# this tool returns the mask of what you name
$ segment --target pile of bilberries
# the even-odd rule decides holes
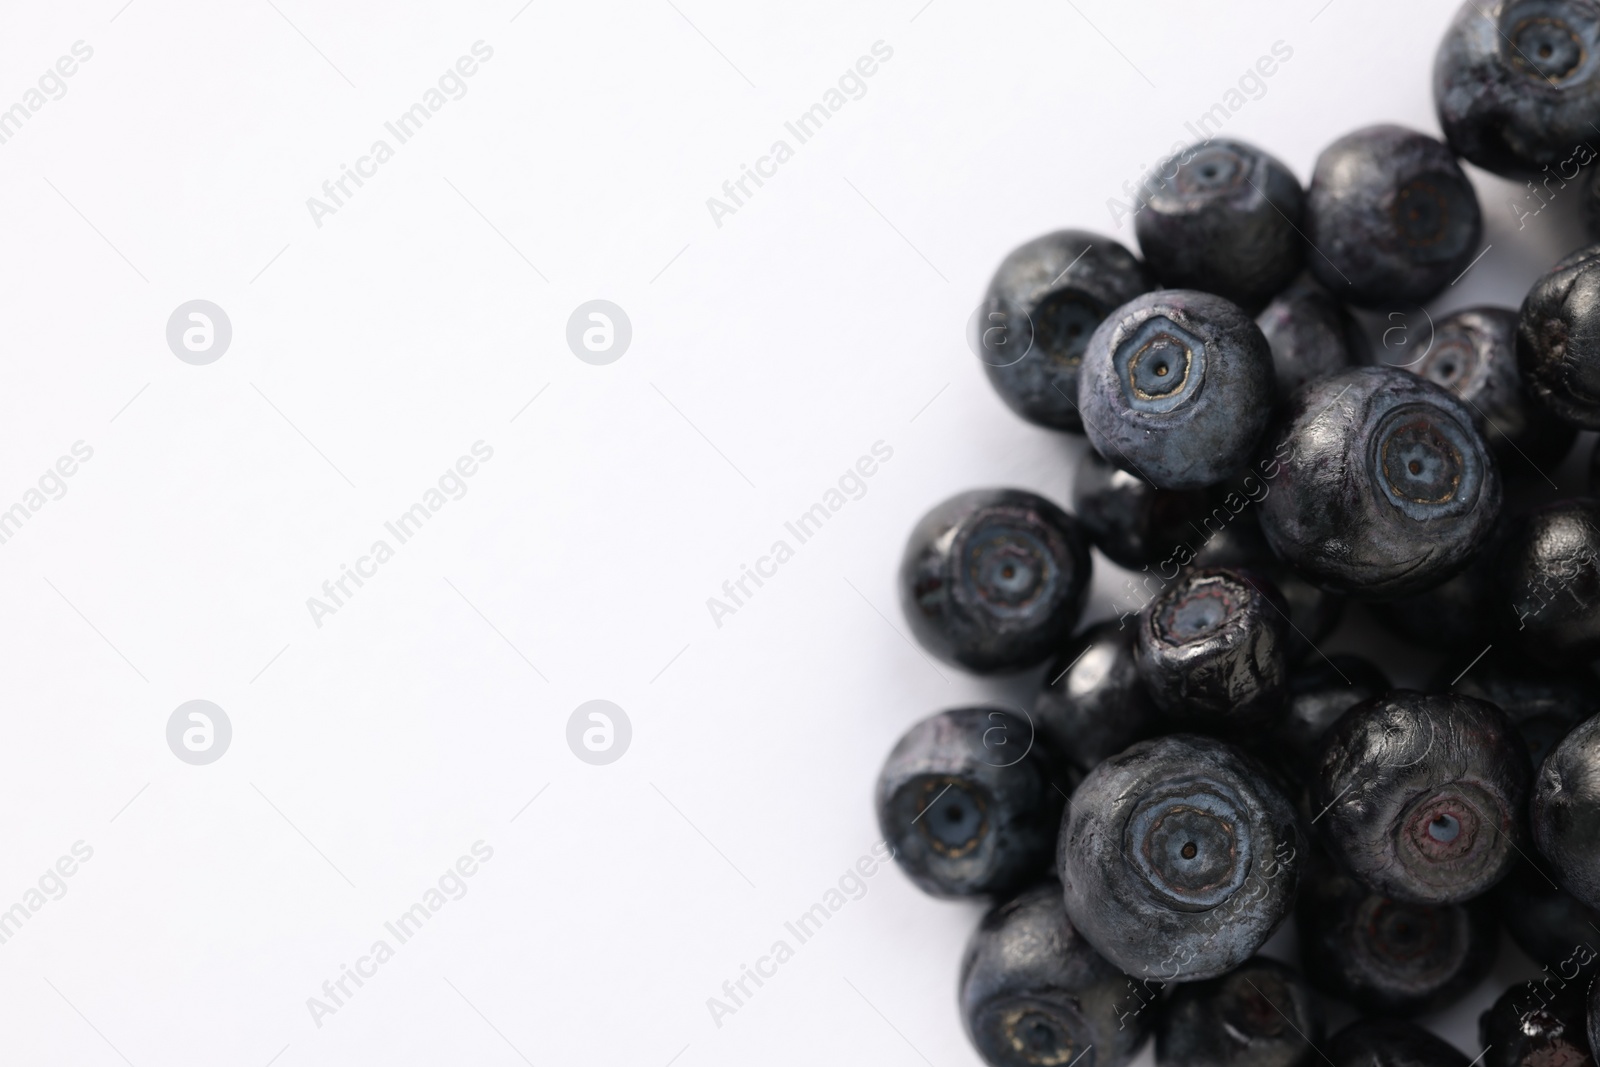
[[[1481,209],[1457,157],[1503,176],[1539,176],[1600,132],[1600,5],[1593,0],[1472,0],[1453,21],[1436,59],[1434,92],[1445,141],[1391,125],[1357,130],[1327,147],[1304,190],[1286,166],[1250,144],[1214,139],[1160,163],[1144,183],[1136,229],[1143,260],[1107,238],[1066,230],[1022,244],[999,265],[981,311],[979,349],[994,389],[1025,420],[1088,438],[1068,511],[1030,491],[968,491],[933,508],[912,531],[898,577],[906,619],[928,651],[977,675],[1045,668],[1033,708],[962,707],[920,721],[893,747],[876,785],[877,819],[902,871],[932,896],[992,900],[960,968],[959,999],[967,1034],[988,1064],[1121,1067],[1152,1032],[1159,1067],[1466,1067],[1469,1057],[1408,1020],[1457,1001],[1490,973],[1502,924],[1544,978],[1510,987],[1480,1020],[1484,1067],[1594,1067],[1600,1015],[1600,676],[1600,503],[1590,496],[1536,499],[1581,430],[1600,429],[1600,243],[1573,253],[1538,280],[1517,310],[1478,307],[1436,319],[1431,342],[1407,367],[1382,364],[1350,310],[1420,306],[1460,277],[1480,256]],[[1402,639],[1450,654],[1426,692],[1396,689],[1373,663],[1318,650],[1354,597]],[[1081,629],[1093,548],[1134,573],[1139,604],[1118,619]],[[1293,912],[1301,970],[1256,954]],[[1359,1020],[1323,1041],[1324,996],[1357,1009]]]

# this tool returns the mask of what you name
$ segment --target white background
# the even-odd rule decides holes
[[[892,741],[918,717],[993,694],[1027,699],[1036,676],[997,684],[933,666],[905,639],[892,580],[904,535],[921,512],[959,489],[1009,483],[1064,500],[1080,442],[1023,425],[993,396],[962,333],[995,264],[1015,244],[1058,226],[1114,231],[1106,204],[1280,40],[1294,55],[1227,126],[1307,176],[1319,147],[1354,127],[1389,120],[1434,131],[1429,72],[1450,0],[1274,0],[740,4],[707,0],[315,4],[300,0],[7,4],[0,36],[0,108],[15,102],[80,39],[94,55],[0,150],[0,507],[10,506],[79,439],[94,455],[0,550],[6,701],[0,759],[0,908],[15,902],[78,840],[94,855],[0,952],[0,1059],[33,1064],[637,1064],[976,1064],[955,1014],[956,965],[978,907],[930,901],[890,867],[718,1029],[705,1005],[876,840],[870,787]],[[1518,302],[1530,281],[1572,244],[1575,188],[1518,232],[1508,184],[1477,174],[1492,250],[1436,307]],[[319,629],[305,606],[479,439],[495,452],[454,500]],[[714,626],[705,604],[880,439],[894,458],[736,614]],[[320,1029],[306,1005],[479,839],[494,859]],[[320,228],[305,206],[447,70],[480,39],[494,58]],[[568,315],[594,297],[617,302],[633,321],[632,347],[609,367],[581,363],[564,342]],[[232,747],[209,767],[180,763],[164,740],[171,711],[197,697],[219,703],[233,723]],[[209,367],[179,362],[163,335],[173,308],[200,297],[226,309],[232,347]],[[634,740],[614,765],[586,766],[566,746],[568,715],[597,697],[626,709]],[[809,144],[783,130],[879,40],[894,54]],[[782,137],[796,155],[719,228],[705,202]],[[1376,647],[1404,679],[1431,668],[1352,626],[1326,648]],[[1470,1056],[1484,992],[1439,1023]],[[1107,615],[1119,578],[1098,558],[1095,615]],[[1508,952],[1499,979],[1528,966]]]

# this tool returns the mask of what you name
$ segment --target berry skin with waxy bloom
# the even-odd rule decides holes
[[[1505,714],[1491,703],[1454,693],[1430,694],[1397,689],[1350,709],[1323,735],[1310,800],[1324,844],[1342,868],[1367,889],[1404,902],[1438,905],[1460,902],[1484,893],[1507,874],[1526,846],[1522,815],[1532,777],[1524,743]]]
[[[1555,416],[1580,429],[1600,429],[1600,245],[1594,245],[1569,254],[1533,284],[1520,307],[1517,337],[1518,366],[1531,395]]]
[[[1158,489],[1135,474],[1120,469],[1087,447],[1078,461],[1073,480],[1071,510],[1095,546],[1113,562],[1131,570],[1159,563],[1171,556],[1178,547],[1195,536],[1192,524],[1198,521],[1210,510],[1208,494],[1200,491],[1178,491]]]
[[[1036,744],[1031,724],[1013,712],[987,706],[947,710],[916,723],[895,745],[879,775],[875,796],[879,829],[903,871],[929,895],[948,898],[1004,895],[1048,874],[1063,797],[1052,784],[1052,772],[1044,746]]]
[[[1468,408],[1450,393],[1405,371],[1365,366],[1320,379],[1297,394],[1270,450],[1282,463],[1260,509],[1262,529],[1277,554],[1306,577],[1324,586],[1362,599],[1391,600],[1418,593],[1439,584],[1465,567],[1492,533],[1502,498],[1498,470]]]
[[[1589,908],[1600,909],[1600,715],[1595,715],[1568,734],[1546,758],[1537,776],[1529,817],[1538,849],[1546,862],[1542,865],[1566,891]]]
[[[1033,715],[1041,734],[1078,770],[1085,773],[1134,742],[1157,733],[1162,724],[1158,710],[1150,698],[1139,675],[1134,651],[1135,629],[1112,620],[1089,627],[1070,642],[1045,671],[1044,684],[1035,701]]]
[[[1481,213],[1473,187],[1445,144],[1420,133],[1391,124],[1360,129],[1332,143],[1317,160],[1307,198],[1307,238],[1314,250],[1307,263],[1318,279],[1338,297],[1360,307],[1412,306],[1427,302],[1459,276],[1477,253],[1482,226]]]
[[[1069,918],[1098,951],[1131,976],[1154,981],[1198,982],[1225,974],[1253,956],[1289,914],[1297,885],[1304,844],[1294,809],[1267,768],[1227,743],[1198,735],[1175,734],[1139,743],[1098,765],[1079,785],[1061,823],[1056,860]]]
[[[1087,541],[1075,519],[1047,499],[1023,490],[995,489],[961,493],[932,509],[914,528],[903,555],[899,582],[902,607],[917,641],[940,658],[976,673],[1015,671],[1039,664],[1069,639],[1081,613],[1092,573]]]
[[[1138,670],[1153,701],[1178,727],[1236,734],[1273,726],[1282,716],[1288,698],[1288,614],[1280,593],[1264,576],[1243,569],[1204,568],[1185,571],[1141,611],[1135,648]]]
[[[1522,652],[1538,661],[1559,665],[1600,655],[1600,503],[1591,498],[1574,498],[1541,506],[1513,525],[1499,561],[1499,576],[1506,606],[1505,625]]]
[[[1130,1060],[1146,1037],[1151,1019],[1119,1010],[1120,1001],[1128,998],[1129,978],[1092,948],[1065,916],[1059,885],[1052,880],[1035,886],[989,912],[969,940],[961,967],[959,998],[963,1024],[975,1048],[990,1067],[1037,1067],[1048,1064],[1120,1067]]]
[[[1276,296],[1258,316],[1256,321],[1268,340],[1272,354],[1280,403],[1286,402],[1300,386],[1370,360],[1371,345],[1360,325],[1340,301],[1308,273]]]
[[[1165,1005],[1156,1025],[1156,1067],[1298,1067],[1311,1059],[1314,1044],[1322,1039],[1323,1018],[1316,995],[1297,971],[1277,960],[1256,956],[1228,974],[1208,981],[1179,985]]]
[[[1275,386],[1270,348],[1256,323],[1236,305],[1220,297],[1192,290],[1160,290],[1142,296],[1114,311],[1091,337],[1079,380],[1079,404],[1090,443],[1103,458],[1164,490],[1200,489],[1217,483],[1246,466],[1270,416]]]
[[[1058,231],[1031,240],[1009,253],[994,275],[982,306],[974,342],[992,386],[1007,406],[1027,421],[1055,430],[1081,434],[1083,429],[1077,406],[1079,369],[1088,340],[1109,312],[1152,288],[1152,281],[1140,260],[1115,240],[1082,231]]]
[[[1255,313],[1301,272],[1306,248],[1300,231],[1305,193],[1291,171],[1273,156],[1242,142],[1219,138],[1191,147],[1159,164],[1146,180],[1142,192],[1143,207],[1136,217],[1136,233],[1148,266],[1165,287],[1213,292]]]

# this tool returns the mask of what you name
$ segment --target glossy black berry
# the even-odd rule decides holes
[[[1034,705],[1034,720],[1047,741],[1079,770],[1085,772],[1134,743],[1156,733],[1162,721],[1139,676],[1134,653],[1135,626],[1114,620],[1092,626],[1073,639],[1046,669],[1043,686]]]
[[[1310,274],[1303,276],[1274,298],[1256,318],[1270,346],[1280,401],[1286,401],[1294,392],[1307,383],[1370,360],[1371,346],[1366,334],[1347,308]]]
[[[1274,725],[1281,717],[1288,697],[1287,612],[1279,593],[1264,576],[1239,569],[1214,568],[1185,571],[1146,606],[1140,614],[1135,650],[1139,674],[1156,705],[1180,728],[1237,734]]]
[[[1307,236],[1313,248],[1307,262],[1319,280],[1343,300],[1365,307],[1415,305],[1427,301],[1460,275],[1478,252],[1481,216],[1475,192],[1447,145],[1421,133],[1389,124],[1358,130],[1332,143],[1317,160],[1307,198]]]
[[[1209,511],[1208,496],[1203,492],[1158,489],[1135,474],[1119,468],[1091,449],[1084,449],[1073,479],[1072,510],[1094,545],[1116,564],[1134,570],[1169,558],[1177,546],[1194,537],[1193,523]]]
[[[1509,609],[1506,624],[1523,652],[1543,661],[1558,663],[1600,656],[1600,504],[1590,498],[1575,498],[1540,507],[1515,524],[1500,558],[1500,577]]]
[[[1510,177],[1541,173],[1569,179],[1595,154],[1575,155],[1595,136],[1588,123],[1600,110],[1600,71],[1594,58],[1600,42],[1600,12],[1586,0],[1472,0],[1461,7],[1442,40],[1434,65],[1434,96],[1441,126],[1455,153],[1485,169]]]
[[[1494,891],[1498,912],[1507,931],[1515,942],[1531,959],[1567,980],[1587,985],[1600,970],[1594,962],[1600,955],[1600,910],[1588,908],[1558,886],[1548,873],[1528,860],[1523,860]]]
[[[1347,1026],[1328,1041],[1324,1048],[1330,1067],[1470,1067],[1467,1057],[1453,1046],[1416,1024],[1395,1020],[1360,1020]]]
[[[1029,421],[1052,429],[1082,433],[1082,423],[1077,409],[1079,368],[1090,336],[1109,312],[1152,288],[1152,283],[1139,259],[1112,239],[1081,231],[1060,231],[1041,236],[1016,248],[1005,258],[992,279],[977,322],[974,342],[992,386],[1011,409]]]
[[[1600,679],[1586,667],[1550,667],[1533,662],[1497,647],[1485,654],[1482,649],[1456,656],[1439,670],[1430,689],[1452,688],[1457,692],[1493,703],[1507,715],[1521,736],[1533,768],[1539,768],[1548,754],[1574,727],[1600,711]]]
[[[1443,652],[1470,650],[1472,655],[1496,640],[1504,621],[1505,605],[1499,574],[1499,555],[1505,543],[1509,525],[1504,512],[1489,536],[1459,573],[1434,587],[1401,599],[1372,604],[1373,615],[1386,627],[1413,644]],[[1467,666],[1463,661],[1456,670]]]
[[[1095,951],[1072,925],[1064,912],[1060,887],[1052,880],[1035,886],[989,912],[969,940],[961,966],[959,1000],[965,1030],[985,1063],[995,1067],[1038,1067],[1076,1063],[1080,1067],[1119,1067],[1130,1060],[1147,1035],[1153,1013],[1126,1013],[1121,1001],[1131,999],[1129,978]]]
[[[1466,566],[1491,533],[1500,506],[1501,488],[1497,467],[1466,406],[1440,387],[1398,369],[1368,367],[1349,370],[1315,382],[1298,393],[1263,465],[1273,487],[1260,504],[1262,530],[1279,556],[1318,584],[1365,599],[1388,600],[1415,594],[1442,582]]]
[[[1275,555],[1262,532],[1254,505],[1272,489],[1269,482],[1254,470],[1237,483],[1219,487],[1220,501],[1199,525],[1204,536],[1191,560],[1178,559],[1194,567],[1220,567],[1243,568],[1265,574],[1286,601],[1289,620],[1288,656],[1291,664],[1303,663],[1313,655],[1316,644],[1333,632],[1342,616],[1347,597],[1313,584]]]
[[[1552,982],[1529,981],[1510,985],[1479,1019],[1479,1038],[1485,1049],[1483,1067],[1596,1067],[1588,1036],[1588,1007],[1583,987],[1562,983],[1558,977]]]
[[[1291,771],[1295,778],[1306,781],[1315,770],[1317,753],[1321,738],[1342,715],[1356,705],[1386,692],[1393,686],[1382,670],[1364,658],[1349,654],[1335,653],[1325,659],[1319,655],[1291,673],[1289,681],[1290,694],[1286,713],[1277,729],[1265,741],[1265,752]]]
[[[1529,815],[1535,842],[1545,862],[1543,866],[1564,889],[1589,908],[1600,908],[1600,715],[1595,715],[1568,734],[1548,756],[1537,773]]]
[[[1446,1007],[1469,993],[1494,965],[1498,946],[1498,930],[1491,897],[1456,904],[1432,905],[1401,902],[1370,891],[1328,862],[1312,864],[1303,882],[1296,912],[1302,964],[1313,984],[1327,994],[1353,1004],[1366,1013],[1407,1018]]]
[[[1348,710],[1322,737],[1310,803],[1325,845],[1342,866],[1366,888],[1394,899],[1424,904],[1445,904],[1466,900],[1485,892],[1505,875],[1526,846],[1521,815],[1527,797],[1531,772],[1523,743],[1505,714],[1489,703],[1455,693],[1432,694],[1397,689]]]
[[[1048,873],[1063,798],[1054,786],[1044,745],[1038,744],[1031,724],[1020,714],[989,706],[947,710],[916,723],[897,743],[883,766],[876,785],[876,809],[880,831],[902,869],[923,891],[938,897],[991,896],[1013,891]]]
[[[1495,451],[1505,473],[1536,477],[1540,471],[1558,463],[1570,449],[1577,430],[1554,418],[1524,390],[1517,362],[1516,338],[1519,314],[1511,309],[1480,307],[1460,310],[1435,321],[1432,343],[1418,361],[1405,367],[1448,390],[1469,406],[1486,443]]]
[[[1176,734],[1138,743],[1100,764],[1077,788],[1062,822],[1057,854],[1067,913],[1075,926],[1107,958],[1134,977],[1159,981],[1200,981],[1227,973],[1253,955],[1288,914],[1295,892],[1303,846],[1294,809],[1264,767],[1227,743],[1196,735]]]
[[[1535,282],[1521,306],[1517,336],[1517,353],[1520,372],[1532,396],[1551,412],[1572,425],[1585,429],[1600,429],[1600,244],[1571,253]]]
[[[1223,977],[1178,986],[1165,1005],[1155,1029],[1155,1060],[1158,1067],[1295,1067],[1316,1058],[1313,1045],[1322,1039],[1323,1017],[1315,994],[1298,971],[1278,961],[1258,955]]]
[[[920,520],[910,536],[900,567],[901,605],[919,642],[940,657],[979,674],[1016,670],[1040,663],[1069,639],[1082,610],[1092,570],[1087,543],[1074,519],[1050,501],[1024,490],[998,489],[964,492],[937,506]]]
[[[1162,489],[1196,489],[1215,484],[1245,465],[1268,421],[1275,387],[1270,350],[1259,328],[1237,305],[1214,295],[1191,290],[1160,290],[1138,298],[1113,312],[1091,337],[1079,383],[1079,403],[1089,441],[1103,457]]]
[[[1239,141],[1216,139],[1184,150],[1157,165],[1142,189],[1143,206],[1136,217],[1136,232],[1146,263],[1164,287],[1210,291],[1255,312],[1299,274],[1306,256],[1301,231],[1304,194],[1298,181],[1285,165],[1261,150]]]

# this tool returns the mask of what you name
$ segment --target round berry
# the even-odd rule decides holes
[[[1519,369],[1531,395],[1557,417],[1581,429],[1600,429],[1600,244],[1571,253],[1535,282],[1521,305],[1517,334],[1517,354]]]
[[[1155,1060],[1157,1067],[1297,1067],[1308,1060],[1315,1043],[1321,1040],[1323,1021],[1316,995],[1297,971],[1277,960],[1256,956],[1223,977],[1180,985],[1166,1002],[1155,1029]]]
[[[1535,842],[1548,868],[1563,888],[1588,908],[1600,908],[1600,797],[1600,715],[1595,715],[1568,734],[1546,758],[1537,775],[1529,815]]]

